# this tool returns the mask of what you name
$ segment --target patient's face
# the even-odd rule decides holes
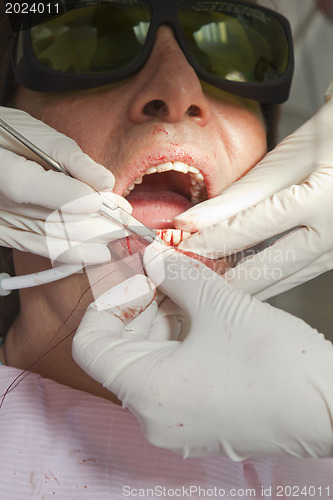
[[[140,73],[128,80],[108,87],[87,91],[47,95],[20,88],[15,105],[26,111],[74,139],[87,154],[113,172],[116,180],[114,191],[127,197],[133,207],[133,214],[144,223],[155,228],[165,229],[166,240],[173,236],[176,244],[180,234],[171,235],[174,217],[199,201],[216,196],[250,169],[263,157],[266,151],[266,134],[258,104],[201,84],[176,42],[172,31],[166,27],[160,27],[151,56]],[[88,305],[95,298],[85,293],[90,288],[84,273],[40,287],[21,292],[21,312],[14,326],[16,339],[34,339],[28,352],[26,348],[14,364],[22,369],[36,360],[36,353],[48,352],[47,356],[33,365],[33,369],[42,375],[68,385],[113,399],[112,395],[80,370],[71,357],[71,339]],[[21,275],[49,268],[51,263],[37,255],[15,252],[16,272]],[[61,338],[67,339],[50,352],[50,347]]]
[[[89,91],[61,94],[46,95],[20,89],[16,105],[74,139],[86,153],[113,172],[116,179],[114,191],[127,197],[133,207],[133,215],[151,227],[163,229],[173,227],[173,218],[194,204],[217,195],[256,164],[266,152],[266,135],[258,104],[201,84],[179,47],[170,28],[162,26],[158,32],[152,54],[143,69],[135,77],[115,85]]]

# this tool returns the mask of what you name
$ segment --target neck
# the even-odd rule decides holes
[[[38,373],[42,376],[77,389],[92,393],[118,403],[117,397],[105,389],[85,373],[74,361],[71,354],[72,339],[88,305],[93,299],[92,295],[89,290],[89,284],[85,275],[76,275],[54,283],[23,290],[20,293],[20,312],[9,331],[6,340],[5,355],[6,359],[2,359],[9,365],[21,369]]]

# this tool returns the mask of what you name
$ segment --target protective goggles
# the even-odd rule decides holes
[[[179,46],[200,79],[225,91],[261,102],[274,104],[283,102],[288,98],[294,66],[291,31],[288,21],[281,15],[269,9],[247,2],[232,0],[61,0],[47,3],[44,12],[20,16],[17,27],[16,48],[13,61],[14,75],[19,83],[31,90],[53,92],[87,89],[102,86],[125,79],[137,73],[145,64],[152,50],[157,30],[162,24],[171,26]]]

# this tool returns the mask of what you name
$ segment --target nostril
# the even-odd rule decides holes
[[[187,116],[192,117],[197,117],[201,115],[201,113],[200,108],[196,105],[190,105],[187,110],[186,112]]]
[[[165,101],[161,100],[151,100],[153,101],[149,101],[144,107],[143,110],[143,114],[151,116],[162,115],[167,115],[169,114],[169,110],[167,105]]]

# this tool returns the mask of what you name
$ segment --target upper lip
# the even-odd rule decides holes
[[[217,195],[216,171],[208,157],[208,156],[199,151],[195,151],[193,148],[189,149],[181,148],[183,149],[161,151],[160,149],[156,151],[150,151],[143,154],[136,155],[134,159],[128,163],[126,167],[122,169],[121,175],[117,178],[116,183],[114,188],[114,192],[121,195],[130,184],[136,179],[143,176],[150,167],[154,167],[169,162],[182,162],[190,166],[196,167],[203,175],[208,197],[208,199]],[[215,183],[213,180],[215,177]]]

